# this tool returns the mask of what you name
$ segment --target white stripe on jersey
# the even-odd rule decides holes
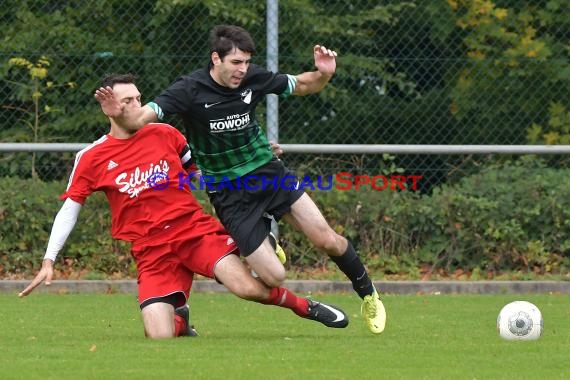
[[[154,102],[150,102],[146,104],[148,106],[156,113],[158,120],[162,120],[164,118],[164,114],[161,108],[157,103]]]
[[[297,80],[296,76],[288,74],[285,75],[287,75],[288,83],[287,88],[281,95],[281,97],[286,97],[292,94],[296,88]]]
[[[108,139],[107,135],[105,135],[100,138],[92,143],[92,144],[81,150],[76,154],[74,165],[71,173],[69,179],[66,191],[70,188],[73,178],[75,171],[82,156],[85,152],[100,144],[104,142]]]
[[[191,157],[191,152],[189,149],[181,158],[182,165],[184,166],[190,161]]]

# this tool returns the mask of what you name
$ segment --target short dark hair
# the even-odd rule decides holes
[[[115,84],[121,83],[122,84],[135,84],[137,77],[133,74],[128,73],[126,74],[108,74],[104,76],[101,80],[101,87],[105,87],[109,86],[109,87],[113,88]]]
[[[249,32],[243,28],[235,25],[217,25],[211,30],[209,38],[210,56],[213,52],[217,52],[220,58],[222,59],[231,51],[235,48],[251,54],[255,54],[255,44]]]

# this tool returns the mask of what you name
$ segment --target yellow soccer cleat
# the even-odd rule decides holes
[[[385,308],[376,290],[374,293],[370,295],[365,296],[361,308],[361,313],[369,328],[371,332],[375,334],[379,334],[383,332],[385,328],[386,320],[386,313]]]
[[[284,251],[282,247],[277,243],[277,239],[276,238],[272,232],[269,233],[269,238],[271,245],[275,248],[275,252],[279,260],[282,264],[285,264],[287,259]]]
[[[286,256],[286,255],[282,247],[278,244],[276,246],[276,254],[279,260],[282,264],[285,264],[287,259]]]

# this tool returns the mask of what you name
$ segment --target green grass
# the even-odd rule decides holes
[[[386,296],[385,301],[389,317],[386,331],[378,337],[369,333],[359,315],[360,302],[355,295],[321,294],[313,298],[342,306],[352,319],[347,329],[329,329],[315,322],[300,319],[288,310],[246,302],[229,294],[192,294],[192,317],[201,337],[154,341],[143,338],[140,315],[134,295],[69,295],[35,294],[20,300],[14,295],[0,294],[0,379],[297,379],[542,379],[570,379],[568,355],[570,344],[570,295],[460,295]],[[546,328],[541,339],[534,342],[507,342],[500,339],[495,329],[496,316],[503,305],[515,299],[523,299],[534,303],[542,310]]]

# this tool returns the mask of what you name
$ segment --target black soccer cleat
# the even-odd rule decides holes
[[[194,326],[189,324],[189,307],[188,305],[184,305],[175,309],[175,314],[183,318],[186,322],[187,330],[186,328],[186,333],[181,336],[195,337],[199,335],[198,334],[194,327]]]
[[[305,318],[317,321],[323,324],[328,327],[335,328],[345,328],[349,322],[348,317],[342,310],[335,306],[329,305],[312,300],[308,300],[309,304],[308,314]]]

